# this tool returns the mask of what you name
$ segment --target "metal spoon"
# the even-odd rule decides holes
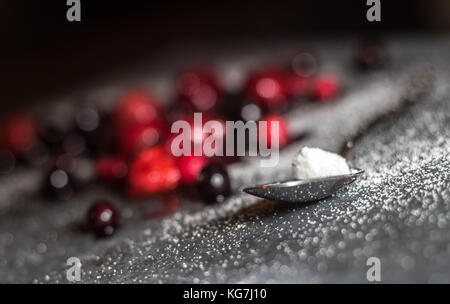
[[[247,188],[242,190],[246,193],[270,200],[289,202],[303,202],[303,203],[315,201],[325,198],[331,195],[339,189],[355,181],[358,175],[365,171],[358,169],[353,169],[351,174],[304,180],[292,180],[281,182],[275,182]],[[405,92],[397,106],[382,114],[360,130],[351,140],[347,141],[341,150],[341,155],[345,157],[349,150],[368,130],[374,128],[378,122],[383,121],[393,115],[395,115],[403,110],[407,107],[419,101],[430,89],[434,81],[434,74],[426,70],[410,78],[405,88]]]
[[[349,184],[356,180],[358,175],[365,171],[358,169],[352,169],[350,174],[303,180],[292,180],[281,182],[270,183],[246,188],[242,190],[249,194],[257,196],[264,199],[287,202],[300,202],[305,203],[319,200],[328,197],[344,186]]]

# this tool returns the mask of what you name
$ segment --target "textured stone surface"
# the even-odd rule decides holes
[[[46,202],[32,191],[39,185],[40,172],[22,169],[0,179],[0,282],[65,282],[66,259],[72,255],[82,260],[82,282],[146,282],[157,283],[250,282],[366,282],[367,258],[373,256],[380,258],[382,282],[450,282],[450,76],[444,71],[450,59],[448,39],[392,39],[389,44],[394,64],[390,70],[367,76],[356,75],[346,64],[350,61],[353,44],[318,42],[325,67],[342,75],[348,90],[335,104],[321,106],[302,104],[288,114],[292,128],[298,132],[311,131],[309,137],[282,150],[279,167],[272,169],[260,169],[257,159],[234,165],[230,168],[236,194],[222,205],[205,206],[200,203],[186,200],[177,212],[155,220],[140,220],[141,214],[159,207],[160,201],[152,199],[132,203],[109,189],[94,185],[67,203]],[[300,205],[259,200],[238,191],[243,186],[275,180],[289,175],[291,157],[303,145],[315,146],[337,152],[344,140],[359,127],[393,104],[401,96],[405,78],[427,64],[435,68],[436,83],[429,96],[399,115],[386,121],[368,134],[350,153],[349,160],[353,166],[364,169],[365,173],[354,183],[324,201]],[[98,240],[79,227],[89,206],[95,198],[106,198],[116,203],[124,216],[122,229],[110,239]],[[226,56],[218,54],[215,58],[222,69],[251,66],[253,58],[264,58],[261,49],[268,53],[278,48],[289,50],[293,44],[280,42],[269,49],[257,45],[242,49],[247,57],[242,58],[237,50]],[[146,80],[160,85],[162,93],[167,86],[167,77],[152,74]],[[231,69],[225,75],[240,74]],[[97,94],[107,95],[110,89]]]

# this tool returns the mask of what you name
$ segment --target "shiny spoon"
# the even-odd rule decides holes
[[[303,180],[292,180],[280,182],[276,182],[250,187],[244,188],[243,191],[249,194],[265,199],[277,201],[292,202],[303,202],[303,203],[315,201],[328,197],[344,186],[348,185],[356,180],[357,176],[365,171],[358,169],[352,169],[350,174]],[[428,70],[424,70],[416,75],[411,76],[407,83],[404,93],[395,107],[376,117],[364,127],[351,139],[346,142],[342,148],[340,154],[344,157],[348,154],[349,150],[371,129],[375,127],[378,123],[398,113],[419,101],[431,88],[434,82],[434,74]]]
[[[352,173],[348,174],[303,180],[293,180],[271,183],[245,188],[242,190],[247,193],[264,199],[287,202],[300,202],[304,203],[316,201],[328,197],[344,186],[350,184],[356,180],[357,176],[365,171],[358,169],[351,169]]]

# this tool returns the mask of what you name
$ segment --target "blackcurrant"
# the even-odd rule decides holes
[[[231,194],[231,190],[230,179],[228,173],[226,169],[221,163],[213,162],[204,167],[201,171],[198,177],[197,182],[197,189],[205,202],[206,203],[218,203],[222,202]]]
[[[102,237],[112,235],[118,227],[118,215],[116,210],[114,206],[108,202],[104,201],[100,201],[93,204],[88,211],[88,224],[90,228],[97,236]]]

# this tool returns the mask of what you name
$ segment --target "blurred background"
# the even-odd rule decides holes
[[[449,54],[450,0],[381,0],[381,22],[367,22],[367,0],[327,1],[323,0],[251,1],[131,1],[81,0],[81,22],[68,22],[66,1],[0,1],[0,282],[66,282],[62,268],[67,256],[86,256],[86,282],[230,282],[366,282],[366,258],[372,256],[382,257],[386,282],[447,282],[450,271],[448,222],[449,218],[448,138]],[[223,157],[219,165],[205,158],[185,157],[175,158],[166,151],[173,139],[167,128],[172,121],[190,116],[193,108],[217,119],[279,121],[280,164],[268,171],[245,159]],[[301,145],[339,152],[343,146],[357,151],[347,159],[366,172],[350,191],[331,197],[328,203],[293,207],[239,195],[241,186],[279,180],[291,174],[291,162]],[[110,241],[100,242],[96,237],[110,235],[119,227],[118,232]],[[380,121],[384,127],[368,133]]]
[[[157,58],[169,48],[181,48],[185,44],[219,45],[224,42],[235,42],[252,40],[298,38],[304,36],[323,36],[336,38],[344,36],[372,33],[435,33],[448,31],[450,27],[450,2],[445,0],[382,1],[382,22],[367,22],[366,17],[366,0],[336,1],[317,0],[313,1],[185,1],[82,1],[82,22],[70,22],[66,21],[67,1],[0,1],[0,47],[1,85],[0,102],[3,110],[19,107],[24,104],[58,96],[81,85],[114,73],[124,68],[138,65],[143,58]]]

